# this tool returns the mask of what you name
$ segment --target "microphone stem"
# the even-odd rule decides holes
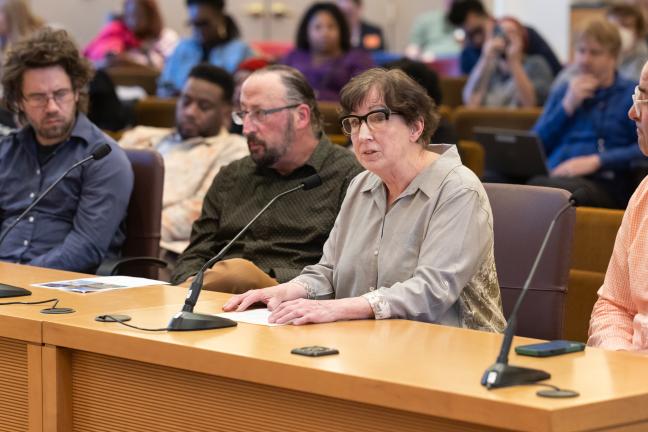
[[[521,292],[510,315],[511,319],[509,321],[504,333],[504,337],[501,349],[497,359],[497,363],[508,364],[508,356],[517,324],[517,314],[523,300],[533,278],[539,262],[543,255],[546,246],[556,223],[560,216],[568,209],[572,207],[575,204],[571,200],[562,207],[552,221],[545,235],[542,243],[534,261],[530,272],[524,284]]]
[[[75,168],[94,158],[91,155],[79,161],[69,168],[62,174],[49,186],[14,220],[2,234],[0,237],[0,245],[7,235],[17,224],[21,220],[42,200],[42,198],[48,194],[54,186],[55,186],[61,181]]]
[[[204,264],[200,270],[200,272],[203,272],[209,268],[215,263],[221,259],[233,245],[248,229],[275,201],[287,194],[291,193],[304,187],[304,184],[300,184],[300,185],[296,187],[283,192],[276,196],[271,200],[255,215],[253,219],[249,221],[247,225],[241,230],[239,232],[219,253]]]
[[[184,312],[193,312],[195,306],[202,288],[203,282],[204,272],[223,257],[232,246],[248,229],[274,202],[285,195],[296,191],[305,187],[303,183],[298,186],[280,193],[268,202],[248,223],[241,231],[221,249],[218,254],[205,263],[196,274],[192,282],[182,310]]]

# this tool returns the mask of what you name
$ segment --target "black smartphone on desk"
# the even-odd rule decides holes
[[[557,340],[548,342],[535,344],[523,345],[515,347],[515,352],[520,355],[539,357],[545,357],[558,355],[572,352],[583,351],[586,345],[586,343],[563,340]]]

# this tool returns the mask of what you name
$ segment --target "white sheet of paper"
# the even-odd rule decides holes
[[[269,323],[268,318],[271,312],[266,308],[262,308],[260,309],[252,309],[240,312],[227,312],[216,314],[216,315],[236,321],[245,323],[269,326],[279,326],[284,324]]]
[[[112,290],[117,289],[131,288],[154,285],[158,285],[169,284],[166,282],[144,278],[140,278],[125,276],[107,276],[103,277],[87,278],[69,280],[48,282],[33,284],[31,286],[44,288],[57,289],[71,292],[86,293]]]

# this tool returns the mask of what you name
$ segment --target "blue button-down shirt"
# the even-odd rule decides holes
[[[164,67],[158,82],[158,95],[164,97],[173,96],[179,94],[187,79],[192,68],[202,62],[203,54],[203,48],[201,43],[197,40],[191,37],[181,40],[165,63]],[[209,53],[208,59],[208,63],[222,68],[233,74],[241,62],[247,58],[253,56],[253,52],[247,44],[241,40],[234,39],[230,41],[212,48]]]
[[[548,165],[552,169],[564,161],[579,156],[598,154],[601,160],[601,171],[629,172],[632,160],[644,158],[637,144],[636,124],[628,118],[628,111],[632,103],[631,97],[636,83],[616,75],[614,83],[609,87],[597,90],[592,98],[586,99],[570,117],[561,105],[568,88],[568,82],[556,88],[550,95],[543,112],[533,129],[543,142],[548,158]]]
[[[66,170],[76,162],[86,157],[104,143],[108,143],[113,151],[99,161],[92,160],[73,170],[31,211],[11,230],[0,246],[0,260],[74,271],[93,272],[105,257],[117,256],[125,235],[120,226],[125,216],[133,184],[133,175],[131,165],[126,155],[113,140],[106,136],[83,115],[79,114],[70,137],[58,147],[41,167],[37,158],[37,145],[32,127],[27,127],[0,140],[0,224],[2,232],[51,184]]]

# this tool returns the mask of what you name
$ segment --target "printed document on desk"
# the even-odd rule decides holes
[[[88,293],[105,291],[118,289],[133,288],[145,286],[169,284],[166,282],[150,279],[125,276],[107,276],[103,277],[86,278],[70,280],[47,282],[30,285],[35,287],[55,289],[71,292],[82,293]]]
[[[266,308],[261,308],[257,309],[250,309],[245,311],[239,312],[226,312],[215,315],[230,319],[234,321],[252,324],[262,325],[269,326],[279,326],[284,324],[269,323],[268,318],[271,312]]]

